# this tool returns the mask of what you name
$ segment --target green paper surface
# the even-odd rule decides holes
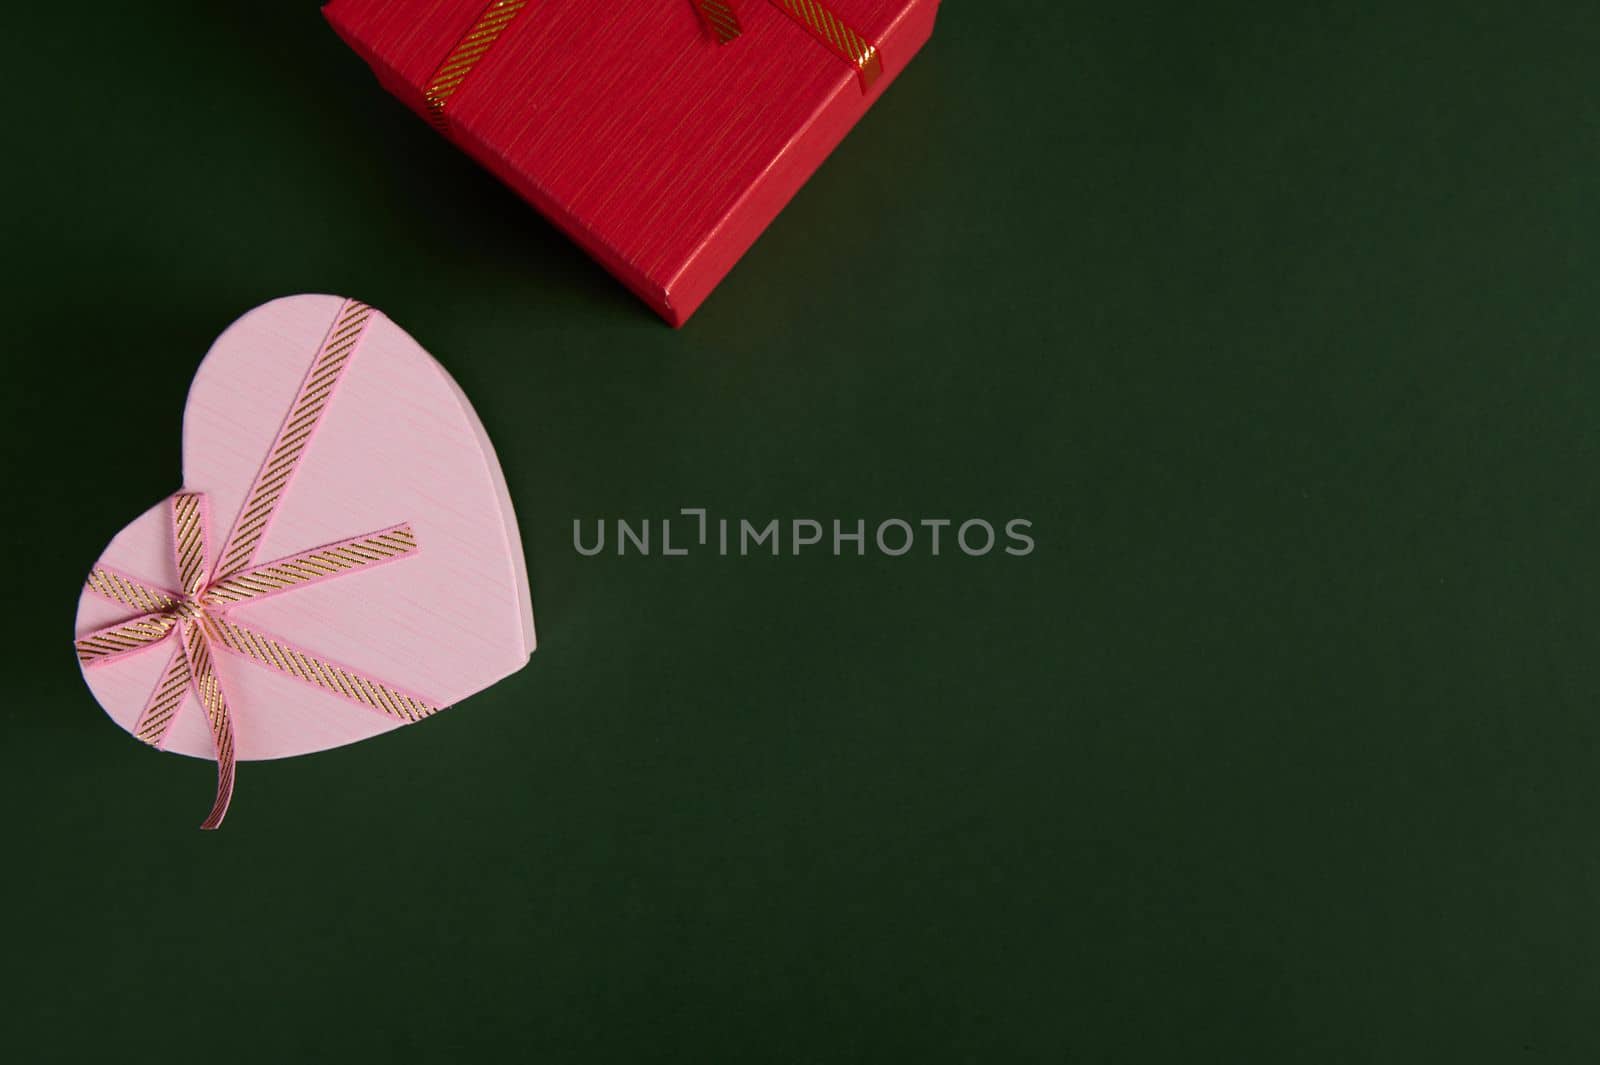
[[[1086,1063],[1586,1062],[1600,1057],[1600,567],[1597,79],[1600,26],[1592,3],[1455,5],[1111,4],[946,0],[934,39],[683,330],[669,330],[548,225],[384,93],[309,4],[125,4],[10,10],[4,224],[6,587],[0,790],[6,812],[6,1038],[15,1060]],[[406,327],[462,383],[496,444],[522,523],[541,644],[528,669],[434,720],[358,746],[280,763],[245,764],[224,830],[201,834],[213,767],[149,751],[107,721],[80,679],[70,643],[80,583],[111,534],[179,486],[179,421],[188,380],[216,333],[252,305],[306,290],[360,297]],[[791,555],[581,556],[572,522],[659,521],[694,506],[729,519],[1032,521],[1032,554]]]

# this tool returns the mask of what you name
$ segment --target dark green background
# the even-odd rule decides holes
[[[668,330],[555,232],[382,92],[307,1],[266,5],[84,4],[9,10],[5,260],[7,510],[4,733],[6,1034],[22,1060],[713,1062],[1588,1062],[1600,1055],[1600,569],[1598,16],[1593,3],[1367,4],[1332,14],[1268,4],[947,2],[935,39],[682,332]],[[196,832],[213,784],[210,765],[150,753],[107,722],[80,681],[69,644],[80,581],[110,535],[179,484],[179,422],[187,381],[215,334],[252,305],[301,290],[346,293],[382,307],[449,366],[495,438],[522,521],[542,644],[528,669],[433,721],[355,748],[242,769],[234,811],[220,834]],[[735,518],[1031,518],[1039,546],[1030,558],[579,558],[572,520],[662,518],[687,505]]]

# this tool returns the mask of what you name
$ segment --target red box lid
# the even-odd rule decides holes
[[[743,36],[719,45],[690,0],[532,0],[506,20],[447,100],[447,135],[530,202],[674,326],[684,322],[931,34],[939,0],[803,0],[789,7],[828,10],[878,49],[882,72],[865,91],[855,66],[830,48],[774,0],[742,0],[737,9]],[[336,31],[371,65],[386,88],[424,117],[431,117],[427,87],[493,6],[481,0],[330,0],[323,12]]]

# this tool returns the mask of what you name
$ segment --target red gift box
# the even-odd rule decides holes
[[[372,66],[382,84],[520,194],[675,327],[683,323],[930,36],[938,0],[608,0],[330,0],[323,12],[340,36]]]

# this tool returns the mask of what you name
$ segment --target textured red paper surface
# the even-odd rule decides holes
[[[726,46],[714,43],[688,0],[535,0],[520,13],[449,102],[453,139],[543,213],[674,326],[683,323],[930,36],[938,0],[828,0],[839,16],[880,47],[884,74],[863,94],[855,70],[767,0],[744,0],[739,9],[745,35]],[[425,118],[424,86],[483,10],[483,0],[332,0],[323,10],[336,31],[371,65],[386,88]]]

